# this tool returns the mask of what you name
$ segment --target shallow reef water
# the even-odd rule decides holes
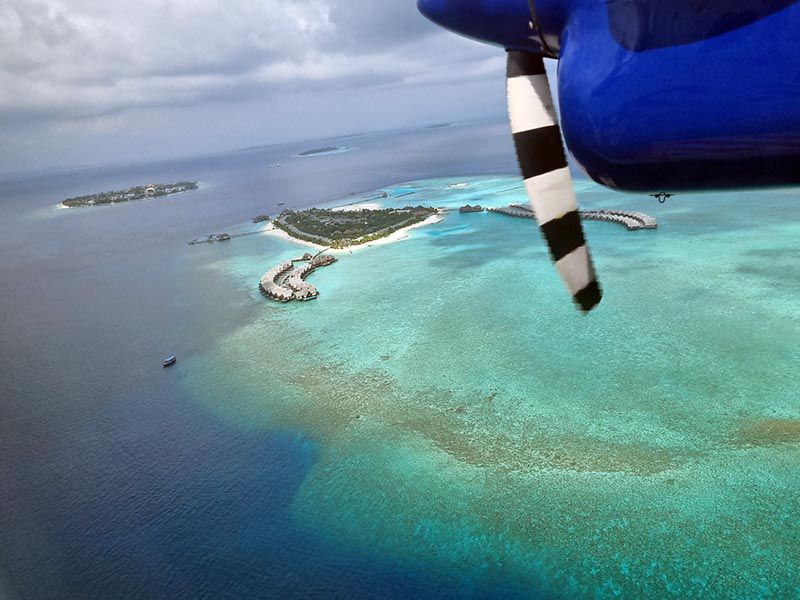
[[[677,196],[663,206],[577,181],[582,206],[647,211],[659,220],[658,230],[632,232],[612,223],[584,223],[605,294],[600,307],[586,317],[575,310],[553,269],[533,221],[488,213],[448,212],[442,222],[412,231],[403,241],[339,254],[339,262],[310,276],[322,294],[314,303],[280,305],[264,300],[255,289],[260,275],[279,261],[302,253],[304,246],[261,234],[238,239],[236,251],[208,266],[207,272],[245,290],[259,307],[239,326],[187,360],[180,383],[204,410],[237,429],[299,431],[318,444],[318,456],[291,501],[292,520],[344,551],[398,562],[441,578],[443,595],[477,595],[490,588],[507,596],[583,598],[794,597],[800,594],[800,274],[795,257],[800,231],[796,190]],[[383,188],[385,207],[421,204],[454,208],[468,203],[489,206],[526,201],[517,177],[488,176],[409,182]]]

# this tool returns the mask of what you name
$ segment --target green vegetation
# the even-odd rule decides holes
[[[171,184],[164,184],[160,183],[134,187],[119,191],[113,191],[76,197],[67,199],[62,202],[63,206],[70,207],[81,207],[112,204],[168,195],[198,189],[197,182],[180,182]]]
[[[333,152],[340,150],[340,147],[327,146],[329,147],[316,148],[307,150],[299,153],[299,156],[310,156],[318,154],[323,154]]]
[[[414,207],[408,206],[401,209],[391,209],[344,211],[314,208],[299,212],[287,210],[282,213],[274,220],[273,224],[295,238],[335,248],[339,248],[366,243],[385,237],[400,229],[420,222],[437,212],[434,208],[420,206]]]

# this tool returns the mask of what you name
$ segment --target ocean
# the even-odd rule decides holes
[[[615,193],[583,179],[576,180],[579,202],[587,208],[640,210],[659,219],[658,230],[632,232],[611,223],[584,224],[605,293],[601,306],[586,317],[572,307],[532,221],[494,214],[449,212],[440,223],[411,231],[404,241],[354,250],[308,278],[321,294],[313,303],[274,304],[258,294],[258,279],[271,266],[306,251],[306,246],[261,233],[196,247],[185,242],[210,233],[255,231],[248,219],[287,208],[343,205],[386,192],[383,205],[496,206],[525,200],[506,123],[479,122],[269,146],[183,160],[8,176],[0,184],[0,596],[12,599],[111,598],[659,598],[663,597],[790,598],[800,595],[800,410],[797,397],[800,348],[799,192],[795,189],[678,195],[662,206],[647,196]],[[55,207],[65,197],[153,182],[200,180],[199,191],[108,207],[62,210]],[[342,145],[349,151],[301,158],[300,151]],[[179,356],[175,368],[160,368],[167,354]]]

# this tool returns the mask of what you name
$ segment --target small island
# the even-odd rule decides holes
[[[273,222],[274,226],[294,238],[336,249],[363,244],[386,237],[399,230],[422,222],[438,213],[438,209],[422,206],[398,208],[350,210],[352,211],[314,208],[302,211],[285,210]]]
[[[338,152],[348,149],[346,148],[331,146],[327,146],[325,147],[315,148],[303,151],[298,154],[298,156],[303,157],[307,157],[311,156],[329,154]]]
[[[65,207],[71,208],[92,206],[107,205],[170,195],[198,189],[198,183],[193,181],[168,184],[160,183],[134,187],[119,191],[112,191],[76,197],[65,199],[61,204]]]

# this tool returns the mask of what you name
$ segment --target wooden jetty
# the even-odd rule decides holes
[[[228,234],[229,233],[212,234],[192,240],[186,243],[191,246],[199,244],[212,244],[216,242],[229,241],[235,238],[239,238],[263,233],[261,229],[254,231],[249,231],[240,233]]]
[[[230,234],[226,233],[219,234],[210,234],[203,238],[196,238],[186,243],[189,245],[194,245],[206,243],[212,243],[224,241],[229,241],[233,238]]]

